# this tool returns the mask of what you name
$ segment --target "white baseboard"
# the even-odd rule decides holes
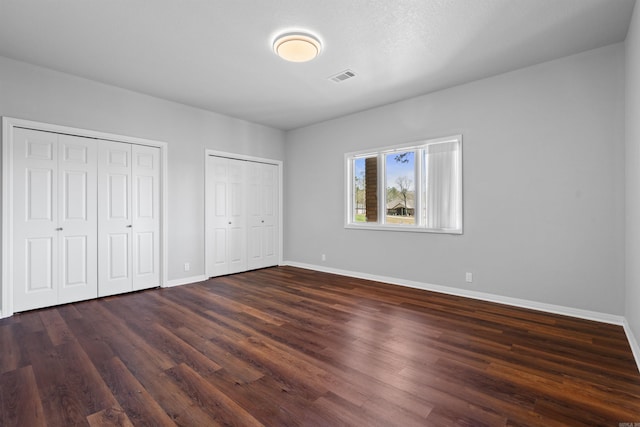
[[[639,373],[640,371],[640,348],[625,317],[616,315],[556,305],[527,300],[468,290],[389,277],[332,268],[318,265],[288,261],[284,261],[282,265],[290,266],[351,277],[375,281],[414,288],[497,303],[523,308],[531,309],[556,314],[622,326],[625,332],[634,356]]]
[[[497,303],[524,308],[606,323],[610,324],[623,325],[625,320],[623,316],[614,315],[592,311],[568,307],[503,296],[481,292],[401,279],[345,270],[337,269],[317,265],[286,261],[285,265],[363,279],[437,292],[441,293]]]
[[[640,347],[631,329],[631,328],[626,319],[624,319],[623,323],[623,327],[625,331],[628,340],[633,354],[639,371],[640,373]]]
[[[208,277],[204,275],[200,275],[198,276],[193,276],[179,279],[169,280],[164,287],[172,287],[195,283],[204,281],[208,279]]]

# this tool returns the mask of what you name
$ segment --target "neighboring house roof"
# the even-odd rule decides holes
[[[395,199],[386,204],[387,209],[395,209],[402,208],[407,207],[405,208],[411,209],[415,208],[415,205],[413,200],[409,198],[407,200],[407,206],[404,205],[404,200],[402,199]]]

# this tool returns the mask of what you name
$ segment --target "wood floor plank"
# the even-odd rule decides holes
[[[116,344],[111,340],[110,335],[101,333],[99,328],[95,327],[93,322],[88,319],[84,319],[80,321],[76,319],[67,319],[67,323],[77,340],[96,367],[100,367],[116,355],[112,347]]]
[[[262,310],[256,309],[246,304],[240,303],[229,298],[220,295],[216,295],[210,295],[211,300],[217,302],[221,305],[228,307],[237,313],[246,313],[253,316],[257,319],[279,326],[280,326],[286,321],[276,316],[270,315]]]
[[[381,427],[386,425],[385,421],[377,418],[372,414],[362,408],[347,401],[332,393],[328,393],[318,398],[309,408],[305,415],[304,424],[308,422],[312,424],[332,426],[341,424],[350,425],[378,426]]]
[[[305,394],[314,399],[327,391],[324,383],[325,371],[296,357],[277,347],[265,337],[258,338],[250,337],[243,338],[239,336],[232,338],[228,336],[219,336],[215,342],[247,361],[253,363],[254,366]],[[231,319],[227,319],[229,323],[234,323]],[[217,315],[211,311],[211,315]]]
[[[176,425],[174,422],[126,367],[119,358],[114,357],[105,365],[103,371],[105,380],[115,397],[124,409],[128,419],[137,426],[154,426],[171,427]]]
[[[86,419],[91,427],[134,427],[134,424],[129,419],[124,411],[111,408],[89,415]]]
[[[41,319],[52,343],[57,346],[66,342],[76,340],[73,334],[69,329],[65,321],[60,314],[58,309],[51,309],[49,310],[42,310],[38,312]]]
[[[0,397],[2,401],[0,404],[0,425],[7,427],[16,427],[27,426],[34,427],[47,425],[42,404],[39,393],[38,387],[33,370],[31,366],[28,366],[0,375]]]
[[[251,413],[259,421],[267,426],[293,426],[300,425],[300,421],[304,419],[311,402],[302,394],[269,376],[264,376],[258,380],[249,383],[241,384],[234,383],[233,378],[227,375],[225,371],[220,371],[209,381],[217,388],[224,391],[226,395],[244,408],[250,408]]]
[[[20,328],[13,327],[9,324],[0,327],[0,374],[15,370],[22,365],[22,349],[18,344],[20,337],[15,335],[16,334],[21,332]]]
[[[57,426],[213,426],[218,425],[343,426],[585,426],[640,422],[640,376],[623,327],[491,303],[290,267],[278,267],[211,279],[197,284],[139,292],[24,313],[0,321],[0,425]]]
[[[168,357],[160,348],[155,348],[145,340],[133,329],[127,326],[121,317],[117,316],[110,311],[110,303],[108,300],[104,305],[99,304],[92,308],[92,318],[87,314],[84,315],[85,318],[94,319],[92,324],[96,331],[100,332],[102,337],[113,343],[111,347],[118,355],[125,353],[135,355],[136,358],[144,358],[150,366],[157,367],[160,372],[170,368],[177,363]]]
[[[38,355],[32,355],[32,361],[37,378],[47,419],[55,420],[53,425],[69,425],[73,424],[86,425],[86,417],[91,414],[106,409],[120,409],[118,403],[104,383],[96,368],[86,355],[80,345],[74,342],[67,342]]]
[[[182,363],[197,371],[199,375],[206,377],[211,375],[222,368],[219,364],[199,352],[186,342],[161,325],[154,323],[151,329],[151,333],[147,340],[151,343],[160,348],[171,357],[171,359],[178,363]]]
[[[387,426],[394,425],[422,427],[426,424],[426,419],[429,415],[431,410],[426,411],[418,414],[403,407],[395,404],[395,403],[383,397],[375,397],[368,400],[361,405],[362,410],[369,415],[369,417],[376,421],[381,425]]]
[[[208,413],[213,422],[221,425],[247,427],[261,427],[263,425],[247,411],[230,398],[223,392],[204,379],[184,363],[177,366],[169,370],[167,374],[174,379],[193,401],[197,405],[204,411]]]
[[[39,311],[33,311],[31,312],[23,313],[19,313],[13,316],[17,318],[17,322],[21,325],[25,332],[37,332],[44,331],[45,327],[39,315]]]
[[[147,353],[138,351],[136,347],[130,346],[124,340],[116,342],[120,348],[118,352],[120,358],[141,385],[166,413],[175,424],[181,426],[208,425],[210,419],[208,415],[198,407],[194,407],[189,396],[185,395],[174,381],[164,373],[163,365],[158,363],[157,359],[149,359]],[[108,371],[111,365],[107,364],[102,366],[103,378],[108,378],[114,374]],[[126,407],[130,406],[137,407],[136,402],[123,402],[121,406]]]
[[[175,334],[205,355],[231,375],[234,379],[234,383],[241,384],[250,383],[264,377],[264,373],[250,364],[237,357],[212,341],[200,336],[195,332],[187,328],[183,327],[174,332]]]
[[[82,398],[77,400],[82,401],[85,408],[92,413],[110,409],[119,410],[119,404],[105,383],[98,370],[84,351],[81,345],[74,341],[66,343],[56,347],[59,353],[65,376],[65,380],[70,390],[75,390],[79,395],[81,392]]]
[[[133,305],[131,302],[139,298],[120,298],[118,306],[110,303],[109,307],[112,312],[121,318],[126,318],[134,316],[140,316],[144,318],[139,321],[128,326],[141,340],[149,344],[151,348],[160,350],[170,361],[171,366],[181,363],[185,363],[195,369],[202,375],[207,376],[220,369],[221,366],[203,355],[187,343],[170,331],[171,325],[167,323],[166,327],[160,323],[164,323],[162,317],[150,315],[145,308],[138,304]],[[153,314],[158,314],[156,309]],[[170,368],[166,364],[165,369]]]

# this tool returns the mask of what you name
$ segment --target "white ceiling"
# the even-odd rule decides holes
[[[180,0],[0,0],[0,55],[128,89],[286,130],[296,128],[470,81],[620,41],[625,38],[635,0]],[[287,63],[274,55],[271,46],[276,34],[302,28],[316,33],[323,42],[323,52],[316,60],[306,63]],[[346,69],[352,69],[358,76],[336,84],[327,78]]]

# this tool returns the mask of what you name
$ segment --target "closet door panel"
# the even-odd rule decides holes
[[[245,232],[244,227],[237,226],[229,229],[228,236],[229,234],[228,245],[228,253],[229,273],[233,273],[247,270],[246,269],[245,262],[246,257],[244,240]]]
[[[56,262],[57,258],[54,247],[54,237],[40,237],[38,238],[28,238],[24,239],[24,279],[19,281],[25,285],[23,286],[26,297],[38,295],[32,302],[34,306],[40,306],[40,304],[36,304],[36,300],[49,301],[49,296],[43,295],[51,292],[55,296],[57,282],[56,278],[57,274]],[[29,302],[25,302],[25,306],[30,306]]]
[[[247,269],[246,238],[247,234],[246,216],[246,204],[245,161],[212,156],[208,156],[207,161],[207,193],[206,197],[207,229],[206,244],[207,248],[207,274],[214,276],[236,273]]]
[[[278,166],[270,164],[263,164],[262,167],[262,219],[264,222],[262,249],[264,258],[263,267],[277,265],[279,261],[278,234],[279,224],[278,202],[279,198],[279,187]]]
[[[249,269],[261,268],[274,265],[278,263],[278,184],[278,169],[277,165],[249,162],[247,175],[248,185],[248,195],[247,202],[249,207],[248,226],[248,234],[249,258],[248,263]]]
[[[207,176],[206,190],[207,192],[205,199],[207,216],[206,243],[207,248],[206,271],[209,276],[216,276],[223,275],[228,273],[227,253],[228,228],[227,201],[227,170],[228,168],[227,159],[213,156],[208,156],[206,160]]]
[[[58,280],[58,258],[57,247],[59,239],[58,221],[57,144],[58,135],[51,133],[17,128],[13,134],[13,246],[11,254],[13,269],[13,290],[14,308],[16,312],[53,305],[57,304]]]
[[[133,237],[133,290],[138,290],[160,286],[159,262],[160,254],[159,250],[160,216],[160,150],[155,147],[132,145],[132,174],[133,186],[132,191],[133,209],[132,213]]]
[[[135,254],[137,255],[136,270],[136,276],[139,278],[156,274],[156,263],[154,254],[155,252],[155,232],[135,232],[135,242],[134,240]],[[151,283],[152,286],[157,286],[159,283]]]
[[[131,144],[106,141],[100,141],[98,147],[98,225],[99,229],[98,238],[98,296],[106,296],[131,291],[133,287],[131,258],[132,254],[131,182]]]
[[[106,271],[108,281],[127,281],[130,277],[129,249],[130,243],[130,233],[109,233],[108,238],[108,250],[105,254],[107,259],[108,271]],[[122,291],[130,291],[129,287],[125,287]]]
[[[63,280],[61,285],[65,288],[70,288],[82,286],[86,286],[90,282],[97,283],[97,278],[94,277],[90,278],[88,265],[92,262],[96,263],[96,258],[87,253],[88,251],[87,236],[63,236],[61,259],[62,257],[62,274]],[[89,293],[88,298],[97,297],[97,285],[94,292]],[[76,300],[72,298],[70,301]]]
[[[229,274],[245,271],[247,270],[247,237],[246,232],[247,228],[246,221],[247,217],[245,199],[246,201],[246,187],[245,168],[247,162],[233,159],[226,159],[228,165],[227,198],[228,230],[227,257]]]
[[[249,269],[261,268],[263,255],[262,253],[263,241],[263,232],[262,227],[258,226],[252,226],[250,225],[248,229],[248,259]]]
[[[60,285],[58,295],[58,303],[68,303],[97,297],[97,148],[94,140],[66,135],[60,135],[58,145],[59,216],[59,233],[60,239],[58,249],[60,256]]]
[[[261,164],[253,162],[247,164],[247,195],[248,219],[248,268],[252,269],[260,268],[264,265],[263,246],[264,232],[262,218],[263,195],[261,190],[262,186],[262,171]]]
[[[130,195],[129,184],[130,176],[128,172],[121,172],[119,173],[110,173],[107,178],[108,183],[106,196],[108,205],[108,219],[112,221],[123,220],[129,223],[129,211]]]
[[[278,245],[277,234],[277,226],[269,226],[265,227],[264,234],[263,252],[265,260],[264,262],[265,266],[272,266],[278,264],[278,253],[277,249]]]
[[[227,232],[226,228],[219,228],[214,231],[214,252],[212,258],[214,262],[214,269],[221,274],[225,274],[227,270],[226,266],[227,258]],[[224,270],[224,273],[220,272]]]
[[[56,194],[55,165],[49,166],[24,166],[25,181],[24,186],[26,194],[26,210],[25,221],[37,226],[50,221],[54,221],[54,207]]]

